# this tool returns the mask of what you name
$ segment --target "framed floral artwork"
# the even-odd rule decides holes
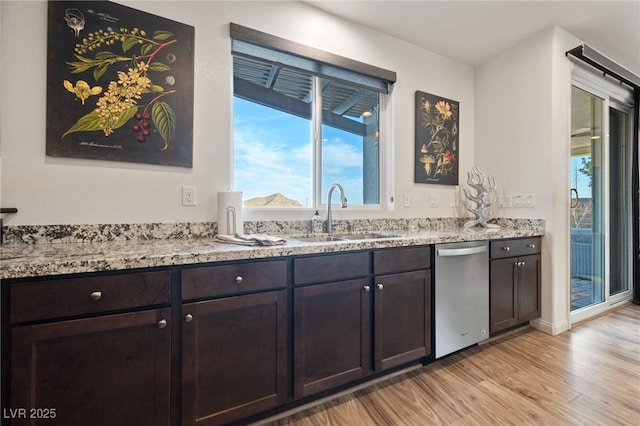
[[[48,5],[46,154],[50,156],[143,163],[192,168],[193,151],[194,27],[108,1],[49,1]]]
[[[421,183],[452,185],[458,185],[459,155],[459,102],[419,91],[415,92],[415,109],[416,113],[415,126],[415,183]]]

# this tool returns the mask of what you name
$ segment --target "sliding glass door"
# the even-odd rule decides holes
[[[603,179],[603,168],[604,146],[603,139],[604,103],[603,99],[577,87],[572,87],[571,181],[572,200],[571,205],[571,307],[572,311],[603,302],[605,282],[605,209]]]
[[[570,240],[571,262],[571,304],[572,318],[580,320],[604,310],[617,301],[630,297],[632,247],[631,196],[631,149],[632,121],[631,92],[595,77],[587,77],[579,73],[577,79],[575,75],[572,89],[571,156],[570,162],[571,172]]]
[[[611,247],[610,252],[610,280],[609,295],[613,296],[622,294],[630,291],[630,284],[632,273],[632,262],[625,262],[632,250],[631,177],[631,166],[630,162],[631,154],[632,117],[630,111],[616,108],[612,105],[609,110],[610,156],[610,180],[609,187],[611,211],[610,218]]]

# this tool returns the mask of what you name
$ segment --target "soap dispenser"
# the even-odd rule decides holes
[[[314,234],[316,231],[317,223],[321,222],[320,221],[320,215],[318,210],[316,210],[311,219],[311,230]]]

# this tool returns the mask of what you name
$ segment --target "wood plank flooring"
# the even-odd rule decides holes
[[[640,425],[640,305],[627,304],[611,312],[580,324],[557,336],[551,336],[532,328],[501,338],[359,390],[286,417],[261,423],[268,426],[418,425]]]

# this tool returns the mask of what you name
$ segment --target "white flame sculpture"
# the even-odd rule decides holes
[[[465,194],[467,199],[464,203],[467,210],[475,215],[476,219],[469,221],[464,224],[465,229],[478,225],[488,228],[495,229],[499,228],[499,225],[493,224],[487,222],[495,217],[495,210],[490,210],[485,213],[485,210],[491,207],[496,201],[495,195],[490,194],[496,189],[495,174],[488,178],[476,164],[468,174],[467,184],[471,189],[463,188]]]

